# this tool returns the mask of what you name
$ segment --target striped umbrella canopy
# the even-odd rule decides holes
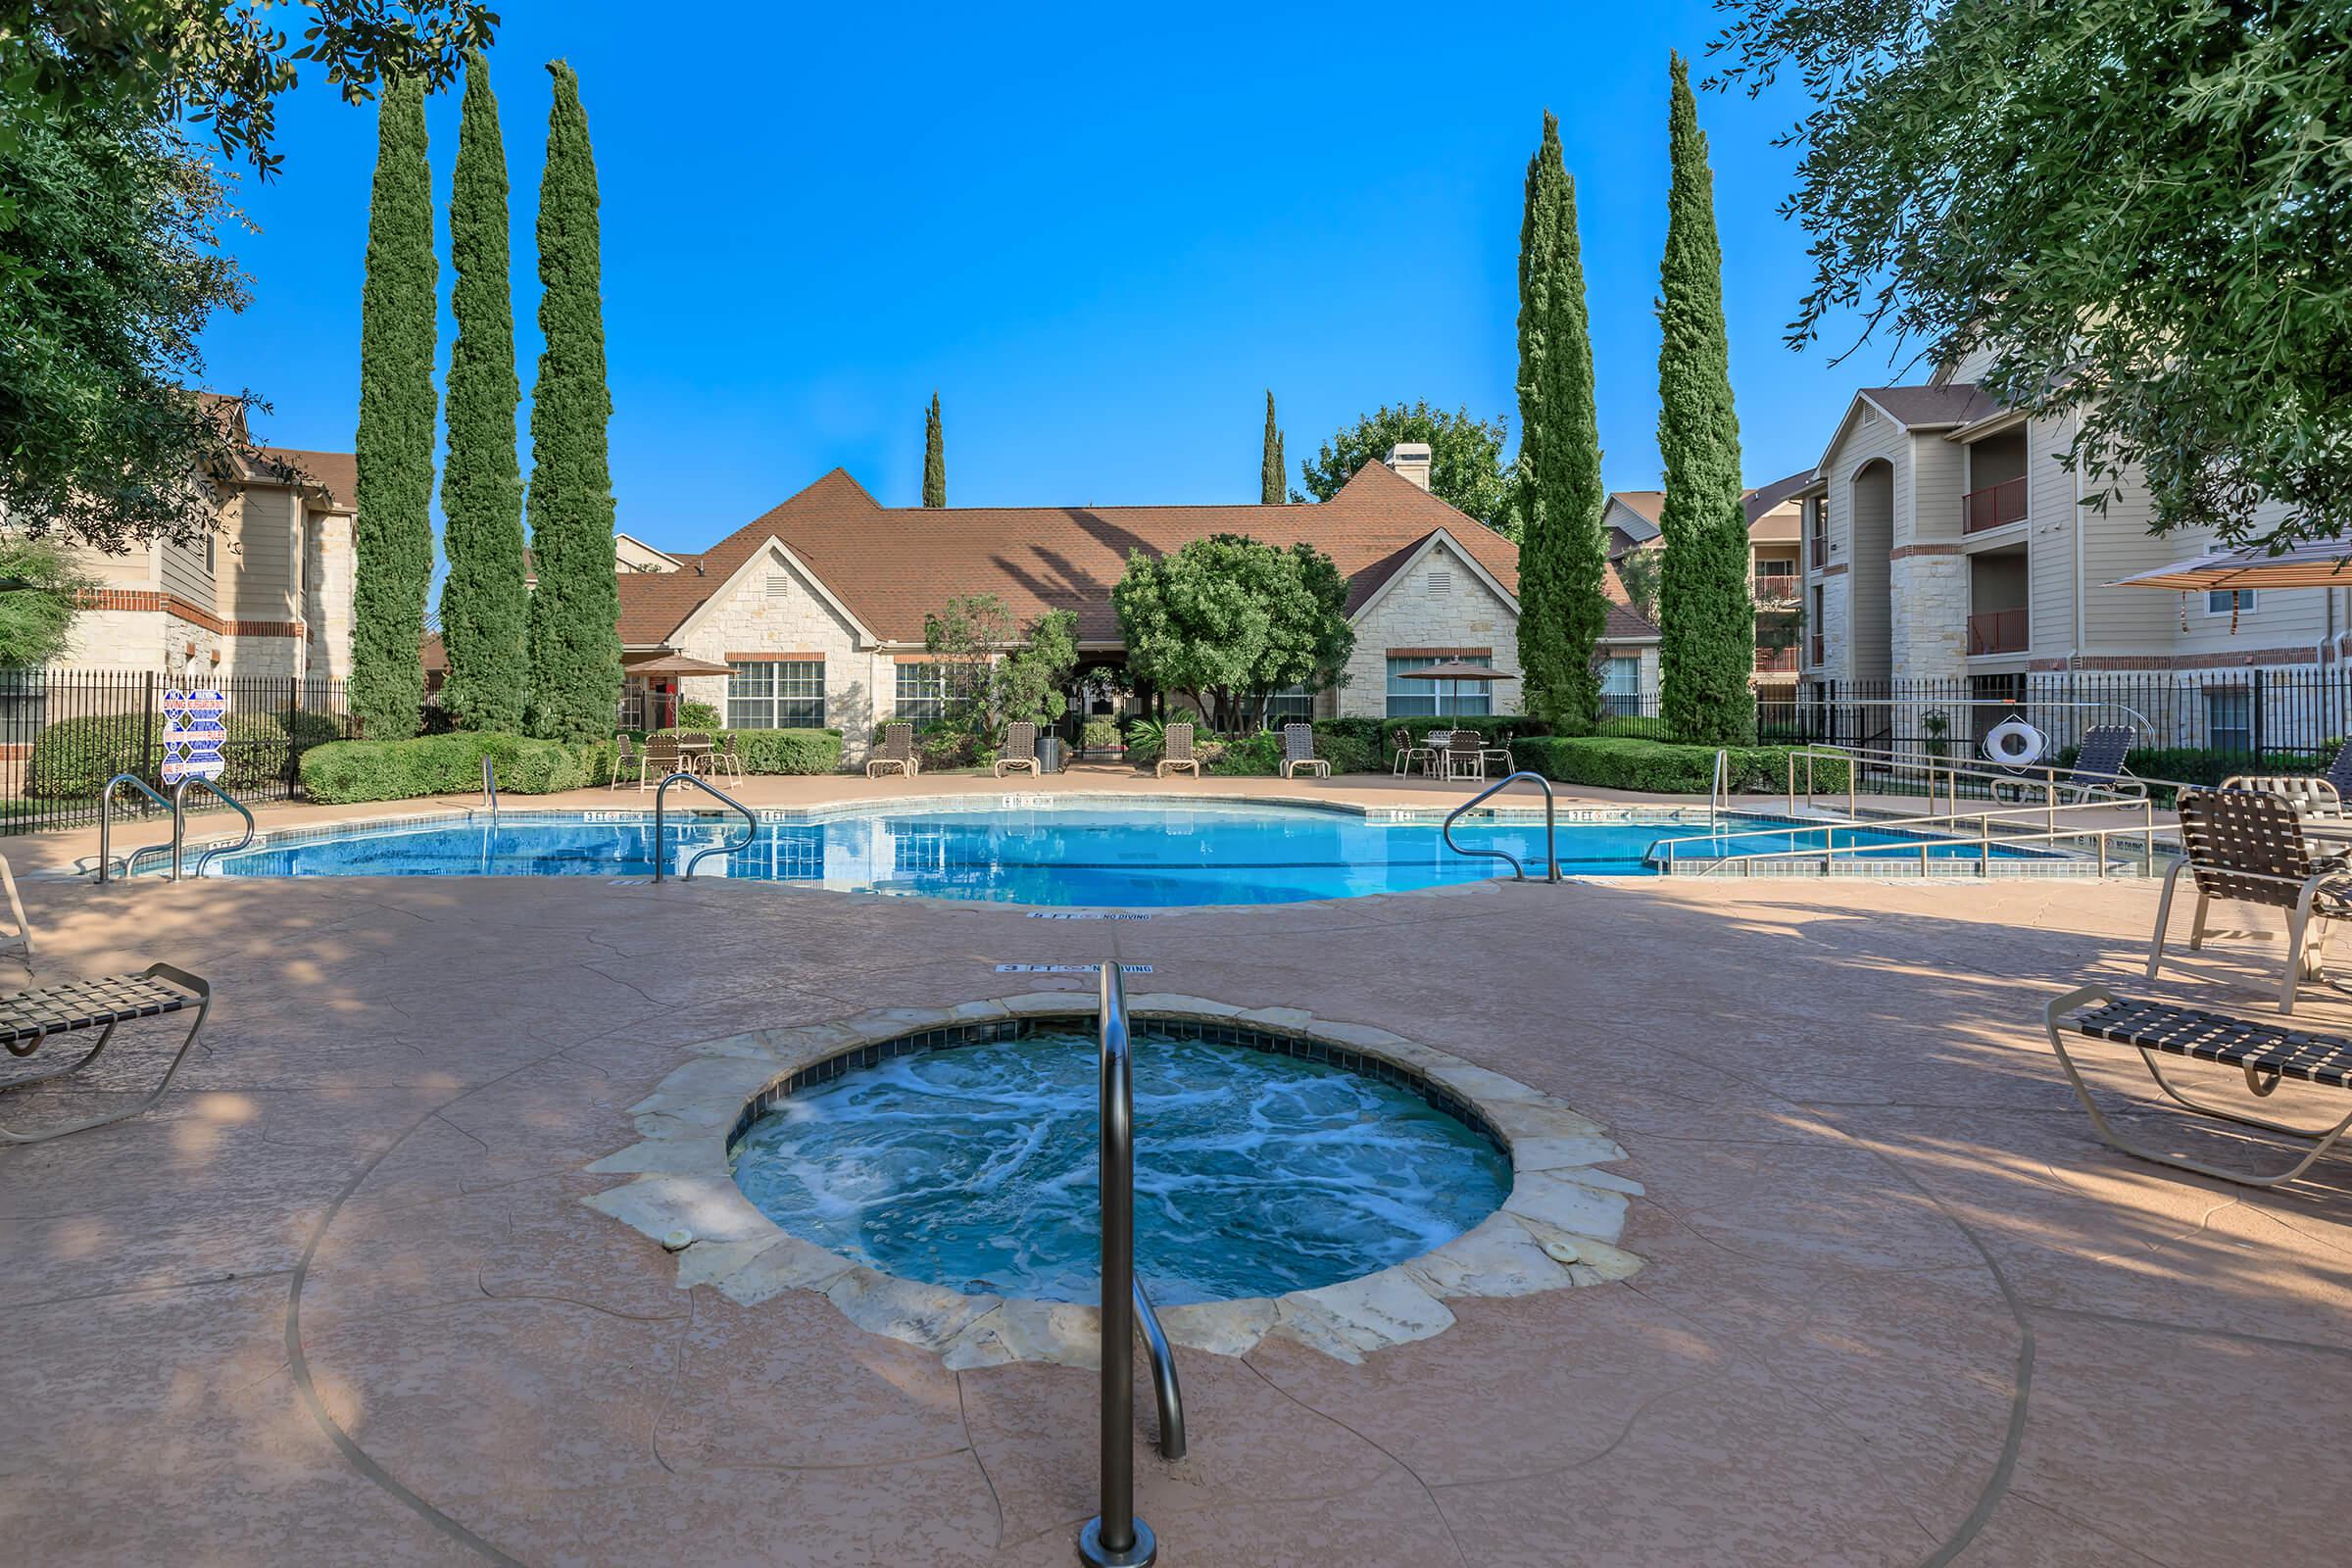
[[[2299,544],[2277,553],[2261,548],[2212,552],[2110,582],[2109,587],[2136,587],[2184,592],[2235,590],[2352,587],[2352,540],[2336,539]]]

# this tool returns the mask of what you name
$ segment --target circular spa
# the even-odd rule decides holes
[[[1384,1061],[1307,1040],[1193,1022],[1138,1018],[1134,1043],[1136,1270],[1161,1304],[1223,1300],[1320,1288],[1418,1257],[1479,1224],[1510,1196],[1512,1167],[1497,1135],[1455,1098]],[[884,1272],[964,1293],[1091,1304],[1098,1297],[1097,1042],[1092,1030],[1051,1022],[979,1030],[969,1043],[919,1037],[878,1049],[875,1060],[776,1088],[748,1110],[731,1147],[735,1181],[752,1202],[786,1231]]]

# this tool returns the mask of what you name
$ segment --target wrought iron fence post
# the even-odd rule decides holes
[[[2265,671],[2259,666],[2251,670],[2249,735],[2256,771],[2261,771],[2262,759],[2267,755]]]

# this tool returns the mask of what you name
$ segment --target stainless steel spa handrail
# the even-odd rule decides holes
[[[653,881],[657,884],[664,880],[664,804],[667,790],[675,784],[686,783],[701,789],[741,814],[748,825],[742,838],[701,850],[687,859],[682,872],[682,880],[691,880],[696,866],[701,859],[713,855],[730,854],[750,847],[758,840],[759,818],[744,805],[697,775],[685,772],[673,772],[664,778],[657,790],[653,853],[655,871]]]
[[[111,777],[102,791],[100,808],[99,861],[96,880],[102,884],[109,880],[112,862],[111,850],[111,820],[115,794],[119,786],[128,783],[166,810],[172,810],[172,802],[134,773],[122,772]],[[128,879],[132,865],[142,853],[175,851],[179,848],[179,827],[175,816],[172,840],[168,845],[145,846],[125,857],[122,875]]]
[[[1142,1568],[1155,1560],[1156,1544],[1152,1530],[1133,1512],[1133,1394],[1130,1345],[1141,1325],[1150,1352],[1161,1407],[1161,1452],[1178,1458],[1184,1451],[1181,1400],[1172,1354],[1133,1268],[1133,1113],[1131,1047],[1121,968],[1116,960],[1105,960],[1100,970],[1100,1050],[1099,1054],[1100,1175],[1102,1207],[1101,1262],[1100,1513],[1079,1532],[1077,1546],[1081,1559],[1097,1568]]]
[[[486,754],[482,759],[483,795],[486,808],[495,821],[499,811],[499,804],[493,759]]]
[[[1524,866],[1516,857],[1501,849],[1464,848],[1453,839],[1451,829],[1455,820],[1512,783],[1523,779],[1536,783],[1543,791],[1545,802],[1545,855],[1548,882],[1557,883],[1562,880],[1556,851],[1556,802],[1550,782],[1540,773],[1522,770],[1510,774],[1487,788],[1448,813],[1442,827],[1442,838],[1448,848],[1461,855],[1504,859],[1512,865],[1516,880],[1527,881]]]
[[[174,816],[174,845],[184,840],[184,796],[190,785],[199,785],[238,812],[244,818],[244,835],[234,843],[210,846],[198,853],[193,873],[200,879],[211,858],[243,850],[253,843],[257,834],[257,822],[250,809],[207,777],[188,776],[174,784],[172,800]]]

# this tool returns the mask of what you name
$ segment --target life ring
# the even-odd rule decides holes
[[[1988,760],[2001,766],[2020,769],[2033,766],[2043,757],[2049,745],[2047,736],[2022,718],[2013,716],[1993,726],[1983,739],[1982,748]]]

